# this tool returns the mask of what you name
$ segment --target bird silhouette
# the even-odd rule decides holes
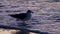
[[[26,13],[14,14],[10,14],[9,16],[19,19],[24,22],[22,23],[25,24],[26,24],[25,21],[29,21],[27,20],[31,19],[32,14],[30,13],[34,13],[30,10],[26,10],[28,11]]]

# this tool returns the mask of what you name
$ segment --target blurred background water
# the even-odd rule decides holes
[[[32,18],[26,23],[30,24],[28,25],[33,27],[30,29],[35,29],[39,30],[43,32],[48,32],[54,34],[60,34],[60,0],[0,0],[0,25],[14,26],[17,26],[19,24],[16,24],[20,22],[16,21],[16,19],[9,16],[7,15],[10,14],[15,14],[24,13],[29,9],[33,11],[34,13],[33,15],[32,13]],[[0,33],[1,33],[3,32],[1,31],[6,32],[6,33],[7,34],[10,34],[11,32],[12,31],[16,32],[15,31],[17,30],[6,30],[3,31],[4,30],[0,29],[1,30]],[[5,33],[4,33],[2,34],[6,34]],[[8,33],[8,32],[9,32],[10,33]],[[32,33],[31,32],[31,34],[32,34]]]

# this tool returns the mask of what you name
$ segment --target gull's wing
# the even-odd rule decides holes
[[[19,14],[10,14],[9,16],[20,19],[23,19],[27,17],[27,14],[26,13],[23,13]]]

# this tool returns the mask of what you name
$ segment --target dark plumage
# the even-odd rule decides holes
[[[10,14],[9,16],[22,20],[24,23],[24,21],[28,21],[31,17],[31,13],[34,13],[30,10],[29,9],[26,13],[14,14]]]
[[[13,14],[9,16],[22,20],[24,20],[27,16],[27,14],[26,13],[22,13],[20,14]]]

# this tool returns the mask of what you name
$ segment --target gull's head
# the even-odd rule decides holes
[[[27,13],[34,13],[30,10],[27,10]]]

